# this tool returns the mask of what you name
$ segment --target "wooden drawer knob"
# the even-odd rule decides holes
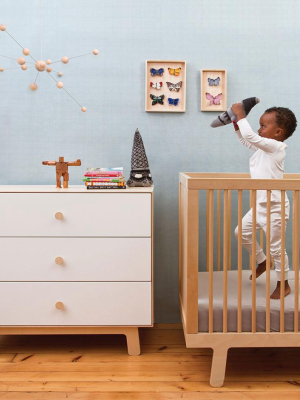
[[[63,218],[63,214],[61,212],[57,212],[55,215],[55,218],[58,220],[62,220]]]
[[[56,257],[55,259],[55,263],[58,265],[62,265],[64,261],[62,257]]]
[[[57,302],[55,305],[56,308],[59,309],[63,309],[64,308],[64,304],[61,302]]]

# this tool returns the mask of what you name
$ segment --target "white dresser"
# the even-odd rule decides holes
[[[57,189],[52,186],[0,186],[0,334],[125,334],[127,338],[128,352],[133,355],[140,354],[138,327],[145,326],[153,326],[153,188],[129,188],[125,190],[87,190],[82,186],[71,186],[67,189]]]

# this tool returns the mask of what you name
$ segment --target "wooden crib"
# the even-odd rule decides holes
[[[179,173],[179,297],[181,314],[187,348],[213,348],[213,356],[210,383],[213,387],[221,387],[224,381],[228,349],[242,347],[300,347],[299,318],[299,206],[300,174],[285,174],[283,180],[251,179],[249,174],[233,173]],[[270,300],[271,281],[276,282],[275,271],[271,271],[270,240],[270,224],[271,190],[281,190],[281,226],[285,226],[285,191],[291,199],[290,224],[291,235],[287,235],[285,229],[281,229],[281,264],[284,265],[284,252],[287,236],[290,240],[289,265],[293,279],[291,284],[292,293],[284,299],[284,267],[281,276],[281,300]],[[232,239],[234,228],[232,220],[236,219],[238,227],[241,227],[243,214],[253,207],[253,237],[259,236],[260,245],[265,248],[267,266],[266,273],[256,280],[256,243],[253,239],[252,256],[242,249],[242,229],[238,229],[238,240]],[[267,190],[267,225],[265,241],[262,232],[256,232],[256,200],[257,190]],[[237,246],[237,252],[232,251],[232,246]],[[252,282],[248,279],[251,272],[253,276]],[[198,262],[205,257],[205,262]]]

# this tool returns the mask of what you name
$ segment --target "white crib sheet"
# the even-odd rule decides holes
[[[209,303],[208,299],[209,291],[209,272],[199,272],[198,299],[198,328],[199,332],[208,332],[208,323]],[[242,277],[242,332],[251,332],[252,310],[252,281],[248,280],[252,272],[249,270],[243,270]],[[228,271],[228,332],[237,332],[237,327],[238,279],[237,271]],[[218,332],[223,332],[223,272],[213,272],[214,307],[213,316],[213,331]],[[264,332],[266,327],[266,274],[262,274],[257,280],[256,285],[256,328],[258,332]],[[294,271],[289,271],[289,283],[292,290],[291,294],[285,297],[285,331],[294,331]],[[280,300],[270,300],[271,318],[271,331],[279,332],[280,328]],[[274,270],[271,271],[271,280],[270,291],[272,292],[276,286],[276,274]]]

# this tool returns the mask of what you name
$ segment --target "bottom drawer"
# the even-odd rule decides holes
[[[66,283],[42,282],[19,282],[9,283],[0,283],[0,325],[108,325],[151,325],[151,282],[70,282]]]

